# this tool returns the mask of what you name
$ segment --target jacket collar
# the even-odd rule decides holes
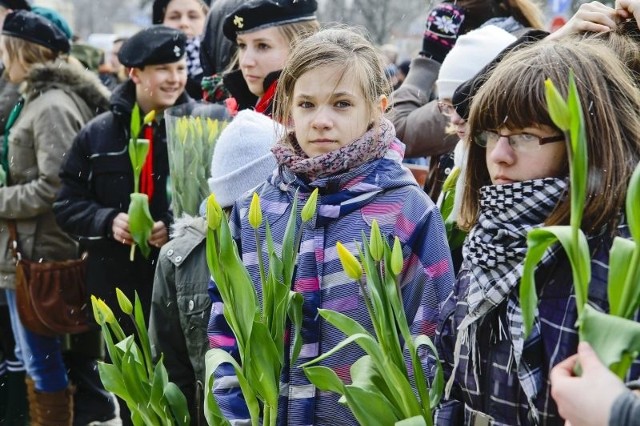
[[[53,89],[59,89],[76,95],[82,99],[93,112],[100,113],[107,110],[109,105],[109,91],[100,81],[98,77],[74,64],[66,62],[65,60],[59,59],[45,63],[33,65],[20,87],[20,91],[27,100],[37,97],[43,92]]]

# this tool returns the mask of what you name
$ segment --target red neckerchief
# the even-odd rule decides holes
[[[258,101],[254,110],[259,113],[265,114],[270,116],[272,112],[271,107],[273,99],[277,86],[277,80],[275,80],[268,88],[263,95]]]
[[[144,165],[141,171],[140,182],[140,192],[147,194],[150,202],[154,192],[153,169],[153,138],[154,130],[152,124],[147,124],[143,129],[143,137],[149,140],[149,148]]]

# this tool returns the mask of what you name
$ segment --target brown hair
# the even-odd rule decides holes
[[[1,49],[6,52],[10,59],[19,62],[28,67],[35,64],[48,62],[57,58],[59,54],[50,49],[35,43],[30,42],[23,39],[6,35],[3,35],[0,40]]]
[[[370,41],[361,34],[347,28],[330,28],[321,31],[300,41],[292,50],[278,82],[275,98],[275,108],[274,119],[282,123],[287,123],[292,108],[294,87],[299,77],[311,70],[326,66],[334,67],[338,70],[342,70],[343,75],[347,72],[355,73],[366,100],[372,108],[379,101],[381,96],[389,96],[391,88],[385,75],[380,53]]]
[[[597,33],[589,32],[572,36],[580,39],[581,37],[588,47],[590,43],[602,43],[613,51],[626,66],[631,73],[637,83],[640,84],[640,32],[636,19],[630,19],[619,24],[614,31],[598,32]]]
[[[468,160],[466,168],[467,177],[459,220],[459,227],[469,230],[476,223],[479,210],[479,191],[482,186],[490,184],[484,149],[473,142],[473,136],[480,131],[505,127],[516,129],[532,126],[545,125],[557,129],[549,116],[546,105],[544,83],[547,78],[551,80],[563,96],[567,95],[569,71],[573,70],[577,87],[585,117],[588,157],[588,172],[587,195],[582,226],[587,233],[606,226],[613,227],[623,207],[628,180],[640,158],[640,93],[630,75],[612,51],[601,44],[569,40],[554,42],[541,42],[511,53],[498,65],[472,102],[469,120],[469,134],[467,138]],[[570,197],[565,197],[545,222],[546,225],[568,224],[570,210]]]
[[[507,17],[511,16],[522,25],[526,27],[538,29],[544,29],[543,14],[540,6],[531,0],[458,0],[454,3],[465,10],[465,26],[470,30],[480,27],[483,23],[492,18],[499,17]]]

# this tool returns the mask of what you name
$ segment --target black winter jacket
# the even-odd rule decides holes
[[[129,80],[116,87],[111,98],[111,110],[91,120],[77,135],[60,172],[62,187],[54,204],[56,219],[61,228],[79,240],[82,246],[89,251],[88,278],[88,292],[104,299],[118,313],[114,287],[119,286],[129,297],[134,298],[133,290],[137,290],[141,298],[147,321],[153,277],[158,251],[155,247],[147,260],[137,248],[134,262],[129,261],[130,246],[121,244],[113,239],[111,233],[113,219],[121,212],[127,213],[134,184],[128,148],[131,111],[135,102],[135,84]],[[168,229],[173,219],[166,187],[169,170],[165,124],[163,119],[155,126],[153,146],[153,159],[155,190],[149,206],[153,221],[163,221]],[[175,104],[190,102],[189,96],[183,93]]]

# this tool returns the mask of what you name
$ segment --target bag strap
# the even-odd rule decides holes
[[[18,261],[22,259],[22,255],[19,249],[18,240],[16,221],[12,219],[7,220],[7,221],[10,238],[9,245],[15,260]]]

